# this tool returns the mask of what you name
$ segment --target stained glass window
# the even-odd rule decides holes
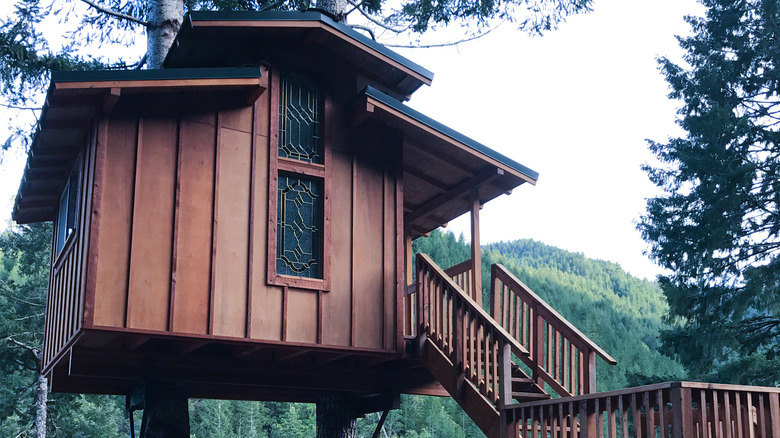
[[[322,278],[323,209],[323,180],[285,173],[280,173],[279,177],[277,207],[277,253],[276,270],[277,274],[314,278]]]
[[[317,164],[323,164],[319,129],[320,119],[320,97],[317,85],[313,80],[303,75],[292,72],[286,72],[281,79],[279,142],[279,156]]]

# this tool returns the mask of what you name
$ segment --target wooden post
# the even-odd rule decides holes
[[[357,412],[354,397],[349,394],[343,393],[331,393],[323,396],[316,402],[316,438],[355,438],[357,434],[356,426]]]
[[[543,327],[544,322],[542,317],[538,312],[534,312],[533,325],[533,330],[532,334],[534,343],[533,348],[533,360],[534,364],[533,373],[533,378],[536,384],[544,388],[544,383],[540,371],[543,367],[543,362],[546,355],[544,347],[544,339],[545,339]]]
[[[144,401],[141,432],[141,438],[190,438],[190,431],[188,405],[188,399],[184,390],[177,385],[170,383],[146,381],[144,385]]]
[[[586,394],[592,394],[597,392],[596,383],[596,355],[595,351],[589,350],[583,358],[587,361],[587,366],[584,372],[584,383],[583,388]]]
[[[419,314],[415,315],[414,311],[416,304],[411,295],[407,295],[406,292],[407,288],[415,282],[413,275],[413,262],[412,239],[410,233],[405,233],[404,238],[405,271],[404,272],[404,292],[405,316],[405,334],[413,335],[417,335],[416,322],[419,318]]]
[[[692,410],[693,408],[690,388],[682,388],[678,381],[671,389],[672,413],[672,436],[675,438],[686,438],[694,435],[692,420]],[[663,412],[664,406],[659,405],[659,412]],[[700,406],[700,411],[703,412],[707,409]]]
[[[482,293],[481,254],[479,228],[479,212],[480,208],[478,188],[472,188],[470,193],[471,213],[471,250],[472,272],[472,282],[471,286],[472,298],[482,307]]]

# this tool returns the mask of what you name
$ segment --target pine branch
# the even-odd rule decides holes
[[[151,26],[150,23],[144,21],[136,17],[131,16],[114,10],[103,7],[97,4],[90,0],[80,0],[100,12],[107,14],[114,17],[132,22],[143,26],[148,28]]]
[[[347,0],[347,2],[353,6],[357,10],[367,19],[374,24],[384,29],[397,34],[403,33],[410,28],[400,29],[393,28],[384,23],[381,22],[372,16],[366,11],[360,7],[360,5],[353,0]]]
[[[454,46],[463,43],[469,42],[483,37],[487,35],[499,27],[501,23],[491,28],[486,31],[476,35],[470,37],[455,41],[435,44],[421,45],[406,45],[384,44],[386,47],[403,48],[410,48],[414,49],[419,48],[438,48],[443,47]]]
[[[31,346],[28,344],[22,342],[15,339],[11,336],[7,336],[2,340],[6,340],[18,346],[19,347],[24,349],[31,353],[35,357],[37,358],[40,352],[38,348]]]

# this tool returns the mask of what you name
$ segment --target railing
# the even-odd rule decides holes
[[[692,382],[669,382],[610,392],[513,405],[513,414],[519,428],[519,436],[525,438],[557,437],[607,438],[713,438],[717,437],[740,438],[780,438],[780,388],[772,388],[711,384]]]
[[[512,354],[522,357],[528,356],[528,351],[513,338],[502,328],[442,270],[426,254],[417,254],[417,275],[416,301],[418,321],[418,332],[423,333],[450,359],[457,372],[464,372],[466,380],[472,383],[486,399],[499,408],[511,402],[511,366]]]
[[[472,292],[472,270],[471,259],[470,259],[444,270],[445,274],[452,279],[455,284],[469,296],[476,301],[476,298]],[[404,299],[404,335],[411,337],[416,336],[416,318],[414,314],[414,310],[416,283],[406,288]]]
[[[470,259],[444,270],[444,271],[453,281],[456,284],[470,297],[476,301],[478,301],[474,293],[472,285],[473,285],[473,279],[472,260]]]
[[[78,237],[74,236],[68,243],[59,256],[51,274],[47,297],[42,363],[45,370],[56,356],[81,328],[81,316],[83,312],[84,299],[82,283],[84,279],[83,251],[84,247]]]
[[[520,358],[526,365],[530,367],[537,384],[541,386],[546,383],[561,396],[583,395],[596,392],[596,355],[601,356],[607,363],[616,364],[615,360],[554,310],[512,274],[503,265],[497,264],[492,267],[491,315],[500,326],[516,339],[526,349],[530,352],[530,356]]]

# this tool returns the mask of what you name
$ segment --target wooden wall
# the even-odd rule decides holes
[[[266,285],[268,180],[269,142],[271,95],[267,90],[252,107],[205,110],[208,105],[197,97],[184,95],[155,107],[127,104],[102,125],[105,142],[99,144],[95,194],[98,210],[94,250],[94,289],[90,290],[87,317],[89,326],[148,332],[165,332],[200,337],[235,338],[380,351],[396,351],[398,341],[397,300],[400,246],[399,234],[400,204],[397,164],[381,155],[358,152],[375,149],[386,151],[395,147],[386,140],[340,132],[326,136],[332,149],[331,174],[331,290],[315,291]],[[327,130],[340,130],[349,127],[337,116]],[[330,112],[341,108],[338,97],[331,97]]]
[[[78,158],[82,167],[78,190],[78,209],[76,215],[76,230],[67,240],[59,255],[52,244],[52,268],[50,274],[46,311],[42,365],[44,369],[50,366],[55,360],[72,341],[83,325],[85,298],[84,294],[87,277],[89,234],[91,224],[92,188],[94,180],[94,160],[96,148],[96,129],[91,129],[86,144]],[[57,229],[56,222],[53,230]]]

